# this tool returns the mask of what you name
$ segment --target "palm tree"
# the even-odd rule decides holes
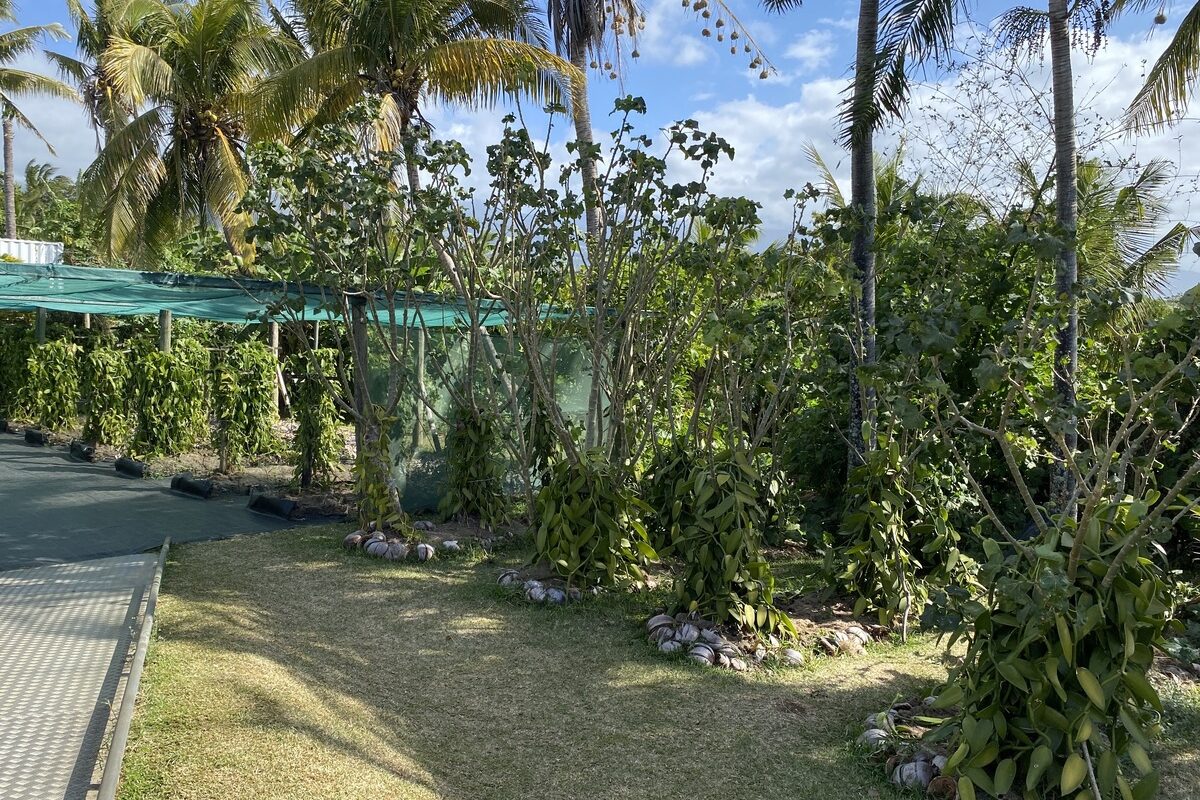
[[[1079,209],[1078,157],[1071,48],[1073,31],[1080,30],[1092,33],[1092,49],[1098,48],[1111,15],[1111,6],[1107,0],[1048,0],[1046,12],[1020,6],[1005,14],[1000,24],[1005,38],[1016,47],[1040,47],[1048,38],[1050,46],[1053,107],[1056,225],[1063,239],[1056,258],[1055,291],[1063,310],[1063,320],[1058,330],[1054,361],[1054,387],[1063,424],[1060,460],[1052,473],[1051,504],[1061,512],[1072,513],[1067,507],[1074,488],[1067,462],[1077,450],[1076,387],[1079,317],[1077,284],[1079,275],[1077,236]]]
[[[605,59],[611,29],[612,49],[619,65],[623,33],[632,42],[636,37],[639,25],[645,24],[636,0],[614,0],[611,5],[602,0],[547,0],[547,11],[555,47],[585,77],[590,55],[596,67]],[[593,146],[592,125],[585,78],[578,101],[571,107],[578,151],[580,155],[588,240],[597,241],[602,223],[602,210],[596,180],[596,162],[592,155]],[[611,74],[615,74],[610,61],[604,61]]]
[[[1144,85],[1131,103],[1127,112],[1127,121],[1134,127],[1158,127],[1174,120],[1186,109],[1190,94],[1200,76],[1200,1],[1187,11],[1170,42],[1148,73]],[[1161,0],[1114,0],[1112,12],[1116,14],[1148,10],[1152,8],[1156,10],[1155,24],[1166,24],[1167,18]]]
[[[1066,418],[1060,464],[1053,473],[1051,495],[1055,507],[1064,512],[1073,491],[1071,472],[1066,465],[1066,459],[1071,458],[1077,448],[1078,434],[1074,410],[1076,403],[1076,378],[1078,366],[1078,300],[1076,294],[1078,275],[1078,258],[1074,240],[1078,219],[1077,147],[1071,52],[1071,11],[1068,0],[1048,0],[1048,11],[1055,147],[1055,168],[1056,226],[1065,237],[1057,258],[1055,286],[1057,296],[1065,303],[1066,317],[1058,333],[1054,361],[1054,383],[1059,406]]]
[[[380,149],[404,148],[409,186],[419,188],[420,178],[412,132],[425,124],[420,108],[427,98],[467,107],[491,106],[503,95],[521,94],[537,101],[572,100],[582,77],[573,66],[545,50],[544,30],[527,0],[295,0],[302,25],[289,24],[296,38],[305,41],[315,54],[301,64],[276,76],[260,92],[260,103],[271,120],[305,130],[335,121],[364,96],[379,97],[380,107],[374,133]]]
[[[67,9],[76,28],[76,57],[52,51],[45,51],[45,55],[57,66],[62,77],[74,85],[81,97],[96,136],[97,151],[101,148],[103,139],[126,122],[132,110],[126,100],[118,96],[102,64],[102,55],[111,42],[123,11],[130,5],[129,0],[95,0],[94,12],[90,15],[80,0],[67,0]]]
[[[291,67],[301,59],[299,49],[263,20],[258,0],[197,0],[193,3],[140,0],[136,25],[112,34],[99,64],[115,95],[136,111],[126,125],[113,132],[83,178],[90,196],[99,203],[106,244],[112,254],[156,253],[186,225],[197,224],[206,231],[211,223],[218,225],[232,254],[248,254],[244,233],[249,221],[236,210],[249,181],[244,154],[252,124],[266,124],[265,110],[256,106],[256,87],[263,77]]]
[[[860,0],[853,81],[850,96],[840,112],[842,140],[851,152],[851,194],[849,211],[855,231],[850,253],[857,291],[851,297],[852,327],[848,439],[850,443],[850,466],[860,464],[873,439],[862,431],[873,423],[874,392],[869,387],[864,391],[860,383],[860,370],[876,363],[875,326],[875,233],[877,217],[874,134],[888,119],[901,116],[908,100],[911,67],[930,57],[940,57],[948,53],[953,41],[954,27],[966,0],[897,0],[886,5],[886,14],[882,16],[879,0]],[[801,0],[762,0],[770,10],[783,10],[801,5]]]
[[[65,38],[66,33],[59,24],[18,27],[0,34],[0,119],[2,117],[4,185],[5,233],[8,238],[16,238],[15,170],[13,145],[15,126],[24,127],[40,139],[53,154],[53,149],[33,123],[19,108],[17,99],[34,95],[42,95],[71,99],[78,98],[73,89],[58,80],[32,72],[7,66],[20,57],[32,52],[42,37]],[[16,23],[12,0],[0,0],[0,21]]]

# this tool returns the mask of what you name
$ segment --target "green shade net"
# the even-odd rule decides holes
[[[30,311],[40,308],[52,311],[124,316],[156,314],[166,309],[176,316],[245,324],[265,319],[343,322],[338,290],[272,281],[58,265],[0,263],[0,310]],[[382,298],[376,305],[380,319],[414,328],[470,327],[471,322],[467,303],[424,295],[395,298],[398,306],[392,315]],[[483,327],[505,324],[508,316],[496,306],[482,303],[478,310]]]

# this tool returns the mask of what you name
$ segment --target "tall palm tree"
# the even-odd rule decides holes
[[[256,88],[263,77],[296,65],[300,51],[263,19],[258,0],[197,0],[193,3],[140,0],[136,26],[114,33],[99,62],[116,95],[136,110],[127,124],[113,132],[84,176],[89,196],[98,201],[106,243],[112,254],[156,253],[186,225],[219,226],[231,253],[249,254],[244,235],[248,220],[236,210],[248,183],[245,149],[252,126],[271,122],[256,104]]]
[[[67,0],[67,9],[76,28],[76,57],[48,50],[44,53],[58,68],[62,77],[75,86],[83,102],[96,137],[97,151],[101,148],[103,139],[126,122],[132,110],[126,99],[118,96],[103,66],[102,57],[112,40],[126,8],[130,7],[130,0],[95,0],[94,12],[90,15],[80,0]]]
[[[39,40],[44,37],[66,38],[66,31],[57,24],[18,27],[0,34],[0,116],[2,120],[3,144],[5,235],[9,238],[16,238],[15,169],[13,144],[16,126],[21,126],[35,134],[53,154],[53,149],[33,123],[19,108],[18,99],[38,95],[76,99],[75,91],[62,82],[43,75],[9,66],[18,58],[34,51]],[[17,23],[12,0],[0,0],[0,22]]]
[[[1129,106],[1126,117],[1133,127],[1158,127],[1177,119],[1186,108],[1192,91],[1200,78],[1200,2],[1196,2],[1188,9],[1168,45],[1147,74],[1145,83]],[[1165,24],[1168,20],[1162,0],[1114,0],[1113,14],[1156,10],[1155,24]]]
[[[874,135],[889,119],[901,116],[908,100],[911,68],[929,58],[939,58],[948,53],[953,42],[954,27],[967,0],[892,0],[881,5],[880,0],[860,0],[857,28],[854,73],[850,96],[840,112],[841,140],[851,153],[851,187],[850,212],[855,231],[850,254],[857,289],[851,298],[852,326],[848,439],[850,443],[850,466],[861,463],[873,437],[863,435],[863,428],[872,425],[874,392],[860,386],[860,370],[876,363],[875,328],[875,237],[877,217]],[[762,0],[770,10],[783,10],[801,5],[802,0]]]
[[[426,98],[469,107],[491,106],[503,95],[523,95],[538,101],[571,101],[582,76],[572,65],[544,50],[544,29],[527,0],[294,0],[306,41],[315,54],[301,64],[282,72],[262,88],[260,103],[272,120],[304,130],[334,121],[367,94],[381,100],[375,127],[376,144],[382,149],[404,148],[409,185],[419,188],[420,178],[412,132],[425,123],[421,108]]]
[[[1050,47],[1054,142],[1056,225],[1063,239],[1056,258],[1055,283],[1056,294],[1063,308],[1063,318],[1057,334],[1054,362],[1054,383],[1058,406],[1063,417],[1063,451],[1051,479],[1051,505],[1061,512],[1073,513],[1067,506],[1073,491],[1071,472],[1066,463],[1077,450],[1078,434],[1076,417],[1079,315],[1077,286],[1079,274],[1077,236],[1079,209],[1078,157],[1071,48],[1074,31],[1083,31],[1092,33],[1092,49],[1098,48],[1111,15],[1111,4],[1106,0],[1049,0],[1045,11],[1023,7],[1008,11],[1000,23],[1004,36],[1017,47],[1040,48],[1048,38]]]
[[[1076,451],[1078,439],[1077,422],[1074,416],[1078,362],[1078,301],[1076,291],[1078,276],[1078,258],[1074,240],[1078,219],[1077,146],[1071,51],[1071,11],[1068,0],[1048,0],[1048,11],[1055,146],[1055,169],[1056,225],[1064,236],[1064,244],[1058,252],[1055,285],[1057,295],[1065,304],[1065,319],[1059,330],[1054,362],[1054,383],[1059,405],[1067,419],[1063,437],[1062,464],[1053,472],[1051,493],[1054,506],[1061,511],[1068,512],[1066,505],[1073,490],[1071,472],[1064,463]]]
[[[584,76],[588,68],[589,54],[598,67],[608,52],[611,48],[619,65],[622,48],[622,39],[635,40],[640,24],[644,24],[642,14],[635,0],[548,0],[547,11],[555,48]],[[591,117],[585,76],[579,98],[572,108],[576,139],[580,154],[587,232],[591,242],[598,239],[602,222],[602,210],[596,180],[596,164],[591,152],[593,144]]]

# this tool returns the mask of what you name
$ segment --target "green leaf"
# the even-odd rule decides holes
[[[1060,780],[1060,793],[1066,795],[1076,790],[1083,782],[1087,774],[1087,766],[1083,758],[1078,753],[1070,753],[1062,769]]]

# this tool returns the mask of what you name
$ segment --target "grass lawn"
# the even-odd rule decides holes
[[[337,546],[344,528],[308,529],[172,548],[160,599],[157,636],[151,650],[124,770],[122,797],[281,800],[351,798],[732,798],[848,800],[900,797],[850,745],[862,719],[895,698],[927,690],[945,674],[937,647],[929,640],[905,647],[875,646],[865,658],[822,660],[806,668],[742,676],[660,657],[645,644],[640,623],[656,603],[648,596],[610,597],[568,608],[529,607],[494,585],[499,566],[460,559],[420,566],[371,560]],[[1200,692],[1173,691],[1164,750],[1163,798],[1200,798]]]

